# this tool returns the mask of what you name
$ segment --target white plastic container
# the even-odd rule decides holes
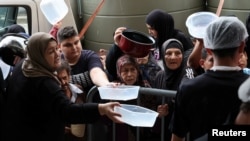
[[[64,0],[42,0],[40,4],[40,7],[42,12],[48,21],[53,25],[60,21],[65,17],[68,12],[68,8]]]
[[[193,14],[192,14],[188,17],[186,21],[186,25],[188,29],[189,34],[194,37],[196,38],[200,38],[203,39],[204,37],[207,26],[216,19],[219,17],[215,14],[211,12],[198,12]]]
[[[123,86],[114,87],[106,86],[98,87],[98,89],[101,99],[112,100],[123,100],[123,101],[135,99],[138,97],[139,87],[140,86],[121,85]]]
[[[141,127],[152,127],[154,124],[158,115],[158,113],[154,111],[140,106],[125,104],[121,104],[121,107],[116,106],[114,109],[114,111],[120,114],[121,114],[121,118],[120,118],[123,122],[132,126]]]

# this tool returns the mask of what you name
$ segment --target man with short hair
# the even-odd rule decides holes
[[[193,79],[189,80],[183,82],[177,91],[175,107],[173,118],[172,135],[172,141],[183,141],[189,132],[190,140],[194,140],[201,137],[211,131],[211,127],[221,126],[225,124],[233,124],[238,113],[241,102],[237,94],[239,86],[249,77],[248,75],[243,73],[242,69],[238,65],[238,61],[241,54],[244,50],[245,44],[245,40],[248,36],[247,30],[242,22],[236,17],[220,17],[207,27],[204,39],[204,46],[209,54],[213,55],[214,62],[214,66],[209,70]]]
[[[77,33],[73,26],[67,26],[60,29],[59,30],[57,34],[57,38],[59,46],[59,47],[62,51],[63,55],[63,58],[66,59],[69,64],[71,68],[72,82],[81,85],[85,92],[86,93],[88,92],[91,87],[95,85],[100,86],[104,86],[110,84],[110,83],[104,69],[99,57],[98,54],[93,51],[89,50],[86,50],[82,49],[82,44],[81,46],[80,38]]]
[[[70,100],[73,103],[85,103],[85,99],[86,95],[84,95],[83,91],[82,91],[80,86],[73,84],[70,83],[70,75],[71,69],[68,63],[69,62],[63,61],[61,62],[61,66],[57,68],[56,72],[57,72],[58,79],[60,80],[62,89],[63,89],[66,95]],[[65,129],[65,141],[80,141],[84,140],[85,128],[85,124],[66,124]]]

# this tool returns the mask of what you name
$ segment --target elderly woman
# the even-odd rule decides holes
[[[117,71],[117,75],[120,82],[125,84],[126,85],[135,85],[144,86],[144,87],[148,85],[148,82],[144,83],[143,83],[139,68],[138,69],[138,65],[135,59],[132,57],[128,55],[122,55],[117,61],[116,65]]]
[[[163,45],[162,46],[162,54],[163,58],[164,70],[158,73],[156,77],[155,86],[153,87],[157,88],[171,90],[177,90],[178,87],[181,81],[184,74],[184,69],[185,71],[184,64],[184,50],[181,42],[176,39],[170,39],[166,41],[165,41]]]
[[[185,73],[184,60],[184,51],[182,43],[179,40],[175,39],[169,39],[164,42],[162,46],[161,51],[163,58],[163,64],[164,70],[160,71],[156,76],[154,84],[152,87],[160,89],[169,90],[177,90],[180,84]],[[166,115],[165,113],[166,111],[164,110],[168,109],[168,114],[169,115],[165,116],[166,121],[165,124],[166,131],[167,131],[165,136],[166,140],[170,140],[171,136],[170,131],[167,129],[169,125],[173,110],[173,100],[175,99],[170,98],[166,98],[166,104],[165,104],[158,106],[158,112],[162,113],[162,115]],[[155,130],[153,130],[154,134],[153,134],[157,140],[160,140],[160,131],[159,133],[160,127],[160,119],[157,119],[155,126]],[[160,104],[162,100],[159,97],[158,103]]]
[[[7,96],[5,100],[4,111],[4,125],[2,126],[4,130],[3,136],[4,134],[3,140],[7,141],[20,140],[31,140],[42,141],[47,140],[60,141],[64,140],[64,128],[66,123],[93,123],[103,115],[107,116],[116,122],[120,122],[117,118],[118,114],[113,111],[114,106],[119,106],[119,103],[115,102],[102,104],[93,103],[83,104],[73,104],[66,95],[60,86],[60,82],[56,76],[55,71],[61,64],[60,52],[57,46],[57,42],[54,37],[47,33],[40,32],[32,35],[28,41],[27,50],[28,57],[24,61],[19,63],[14,70],[12,75],[9,80],[6,92]]]

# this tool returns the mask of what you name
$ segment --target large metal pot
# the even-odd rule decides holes
[[[122,32],[121,38],[119,42],[119,46],[122,51],[127,54],[138,58],[147,56],[150,51],[154,46],[155,45],[155,41],[152,37],[148,35],[135,30],[129,29],[127,29]]]

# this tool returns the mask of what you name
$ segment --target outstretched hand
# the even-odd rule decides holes
[[[168,111],[169,113],[168,109],[168,105],[166,104],[162,104],[164,105],[159,105],[157,108],[157,112],[159,113],[158,117],[162,117],[168,115]]]
[[[99,111],[101,115],[105,115],[114,122],[117,123],[123,123],[120,119],[121,115],[118,113],[114,112],[114,107],[116,106],[120,106],[120,103],[118,102],[107,102],[109,103],[105,103],[99,104]]]

